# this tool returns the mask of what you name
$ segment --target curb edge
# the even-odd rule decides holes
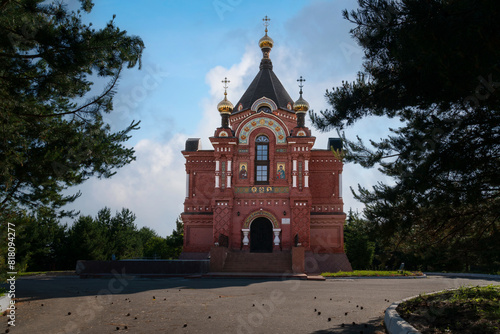
[[[458,290],[460,288],[451,288],[449,289],[445,289],[438,291],[416,295],[401,300],[393,303],[385,310],[384,320],[385,326],[389,334],[422,334],[419,331],[403,319],[396,310],[397,306],[401,303],[418,297],[422,295],[430,295],[437,294],[442,292]]]
[[[8,293],[4,294],[6,295],[0,297],[0,313],[2,313],[7,310],[7,309],[10,304],[10,300],[11,300]]]

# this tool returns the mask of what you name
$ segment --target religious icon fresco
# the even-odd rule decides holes
[[[286,178],[285,173],[285,164],[283,163],[277,163],[277,179],[284,179]]]
[[[246,162],[240,162],[239,167],[239,179],[247,179],[248,177],[248,163]]]

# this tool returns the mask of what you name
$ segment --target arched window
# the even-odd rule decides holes
[[[272,113],[272,111],[270,107],[266,105],[259,107],[258,112]]]
[[[255,184],[269,184],[269,138],[263,135],[259,135],[255,140],[256,144],[255,167]]]

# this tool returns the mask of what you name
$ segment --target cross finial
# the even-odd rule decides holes
[[[268,29],[266,28],[270,25],[269,21],[272,20],[266,15],[264,19],[262,19],[264,23],[263,23],[265,27],[265,31],[267,35]]]
[[[301,75],[299,79],[296,80],[299,82],[300,92],[301,95],[302,93],[302,89],[304,85],[303,82],[307,81],[304,79],[303,78]]]
[[[226,78],[222,81],[220,81],[224,84],[223,88],[224,86],[225,91],[224,95],[227,95],[227,90],[228,86],[227,84],[231,82],[228,79],[227,81],[227,77],[224,77]]]

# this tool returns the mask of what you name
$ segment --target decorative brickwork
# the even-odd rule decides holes
[[[222,205],[228,203],[219,202],[216,204],[223,204],[217,206],[214,211],[213,235],[213,243],[218,242],[220,234],[224,235],[229,236],[230,232],[231,213],[230,208],[226,205]]]
[[[305,203],[300,202],[296,202],[292,209],[292,234],[294,238],[298,234],[299,238],[298,240],[307,251],[310,246],[310,229],[309,225],[310,219],[310,214],[309,209]]]
[[[289,191],[289,187],[282,187],[262,186],[256,186],[252,187],[235,187],[234,189],[235,193],[242,193],[240,194],[247,193],[288,193]]]

